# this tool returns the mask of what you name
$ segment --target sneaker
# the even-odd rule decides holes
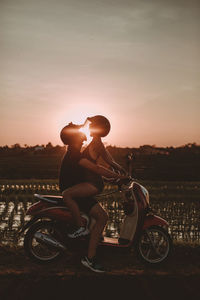
[[[75,231],[72,233],[70,233],[69,232],[68,237],[72,238],[76,238],[90,234],[89,233],[89,232],[88,228],[82,227],[79,228]]]
[[[103,267],[98,263],[97,263],[95,258],[91,259],[89,259],[86,255],[83,259],[82,257],[81,263],[86,267],[90,269],[95,272],[102,273],[106,272],[105,271]]]

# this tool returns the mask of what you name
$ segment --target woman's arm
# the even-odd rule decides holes
[[[114,172],[108,169],[103,167],[104,166],[97,165],[88,160],[84,158],[83,158],[79,161],[79,165],[102,176],[109,178],[122,179],[128,178],[128,176],[124,176]]]
[[[96,142],[95,140],[95,147],[94,149],[104,161],[116,170],[117,170],[124,173],[125,174],[127,174],[127,171],[120,165],[116,162],[107,149],[106,149],[101,140],[97,140]]]
[[[122,171],[125,175],[127,173],[125,169],[120,165],[116,162],[107,149],[106,148],[104,152],[102,152],[102,157],[105,162],[106,162],[112,167],[116,170]]]

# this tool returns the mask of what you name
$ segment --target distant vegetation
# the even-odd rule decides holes
[[[194,143],[178,147],[172,147],[162,148],[154,146],[146,145],[136,148],[121,148],[113,146],[107,146],[108,151],[112,154],[116,161],[123,165],[135,178],[146,180],[191,181],[200,181],[200,146]],[[53,146],[50,142],[46,145],[40,145],[32,146],[24,145],[23,147],[18,144],[16,144],[10,147],[6,146],[0,147],[0,179],[28,179],[30,178],[43,179],[47,178],[54,179],[58,178],[60,164],[67,147],[56,145],[58,146]]]

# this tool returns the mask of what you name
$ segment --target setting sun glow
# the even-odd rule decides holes
[[[103,115],[110,121],[111,127],[110,133],[101,140],[107,145],[123,147],[139,147],[143,145],[156,145],[160,147],[180,146],[189,143],[200,143],[200,124],[199,119],[200,103],[199,74],[200,64],[200,20],[199,16],[200,2],[196,0],[150,1],[117,1],[65,0],[51,1],[22,0],[18,1],[0,1],[0,101],[1,105],[0,120],[0,145],[42,145],[50,142],[54,145],[62,145],[60,130],[71,122],[78,125],[83,124],[88,117]],[[82,129],[88,138],[85,144],[91,141],[88,125]]]
[[[91,142],[92,138],[90,135],[89,126],[89,122],[87,122],[83,127],[78,130],[82,132],[86,135],[87,139],[87,142],[86,140],[85,144],[89,144]]]

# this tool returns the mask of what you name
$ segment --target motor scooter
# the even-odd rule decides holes
[[[116,248],[120,249],[124,248],[136,250],[139,258],[144,262],[151,264],[158,264],[166,260],[170,255],[172,248],[172,240],[168,232],[168,225],[167,221],[151,212],[149,201],[149,193],[146,188],[131,178],[127,183],[120,182],[116,182],[120,194],[122,198],[122,202],[124,209],[124,217],[119,234],[118,238],[114,238],[103,236],[99,243],[98,249],[112,249]],[[24,225],[20,232],[25,232],[24,241],[24,247],[26,255],[36,262],[41,263],[49,263],[59,258],[62,254],[73,253],[87,246],[89,238],[88,236],[72,239],[67,236],[74,225],[74,220],[71,213],[68,208],[64,205],[62,196],[43,195],[35,194],[34,196],[38,201],[28,208],[26,214],[32,218]],[[94,221],[90,217],[83,213],[82,217],[85,224],[91,231]]]

